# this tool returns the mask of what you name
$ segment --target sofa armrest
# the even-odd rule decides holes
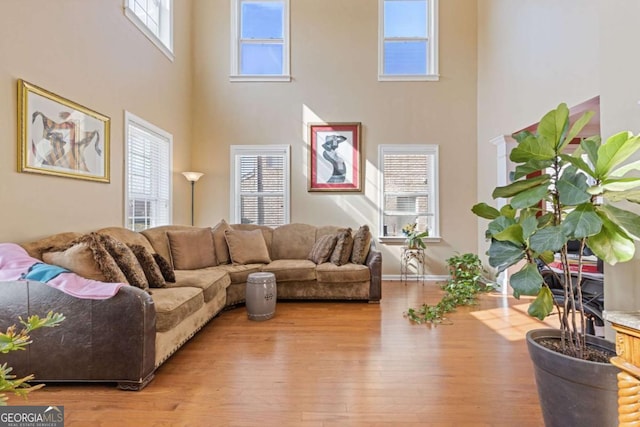
[[[370,282],[369,303],[378,303],[381,298],[382,255],[377,249],[374,241],[372,239],[369,252],[366,259],[365,264],[369,267],[371,276]]]
[[[0,355],[0,363],[8,362],[18,376],[35,375],[35,382],[117,382],[120,388],[138,390],[145,386],[153,377],[155,369],[155,328],[156,318],[153,300],[146,292],[131,286],[122,287],[114,297],[104,300],[79,299],[39,282],[29,281],[0,282],[0,330],[18,322],[19,317],[25,318],[35,314],[43,316],[50,311],[62,313],[66,318],[58,327],[38,329],[31,334],[32,342],[25,350]]]

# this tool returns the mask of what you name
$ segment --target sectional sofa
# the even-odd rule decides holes
[[[230,225],[222,221],[213,228],[201,228],[175,225],[158,227],[137,232],[118,227],[105,228],[92,233],[62,233],[20,245],[33,260],[56,265],[90,279],[106,282],[129,282],[111,298],[99,300],[77,298],[38,281],[26,280],[0,282],[0,329],[6,328],[21,317],[53,311],[63,313],[66,319],[59,327],[34,331],[33,342],[25,351],[0,355],[0,363],[8,362],[16,375],[34,374],[38,382],[116,382],[121,389],[140,390],[153,379],[156,369],[222,310],[242,306],[248,274],[255,272],[272,272],[277,280],[277,300],[357,300],[376,304],[381,298],[381,256],[366,225],[353,233],[348,229],[332,226],[318,227],[306,224],[289,224],[275,228],[246,224]]]

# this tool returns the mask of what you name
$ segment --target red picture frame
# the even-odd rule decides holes
[[[309,152],[308,191],[332,191],[337,192],[362,190],[361,143],[361,123],[315,123],[309,125]]]

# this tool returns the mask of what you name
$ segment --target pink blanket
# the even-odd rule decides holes
[[[28,255],[24,248],[14,243],[0,243],[0,281],[30,280],[41,281],[52,287],[75,297],[85,299],[107,299],[114,296],[125,283],[107,283],[86,279],[68,270],[58,267],[45,264],[41,261]]]

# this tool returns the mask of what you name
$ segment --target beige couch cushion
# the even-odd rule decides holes
[[[351,263],[340,266],[328,262],[317,266],[316,270],[317,280],[318,282],[329,283],[337,283],[360,282],[370,280],[370,271],[368,267],[364,265]]]
[[[154,289],[151,295],[154,302],[156,313],[156,331],[161,332],[169,330],[173,328],[183,320],[203,306],[204,302],[203,293],[201,289],[192,287],[180,287],[176,288],[168,288]]]
[[[155,251],[157,253],[158,253],[173,266],[171,259],[171,254],[167,235],[167,231],[192,230],[195,228],[191,226],[175,225],[168,225],[166,226],[159,226],[144,230],[140,232],[149,242]]]
[[[149,251],[153,253],[155,251],[153,247],[145,236],[139,232],[133,231],[123,227],[109,227],[98,230],[96,233],[103,235],[108,235],[129,246],[132,245],[140,245],[144,247]]]
[[[42,256],[43,252],[49,252],[53,248],[58,248],[66,246],[71,242],[83,236],[83,233],[75,232],[63,232],[37,240],[38,241],[24,243],[20,245],[27,251],[29,255],[38,259],[42,260]]]
[[[225,237],[228,245],[230,257],[233,264],[243,264],[267,263],[271,262],[266,244],[261,230],[235,230],[229,229],[225,231]]]
[[[269,256],[271,257],[271,248],[273,236],[273,228],[268,226],[253,224],[233,224],[229,226],[234,230],[248,231],[255,230],[260,230],[262,233],[269,252]]]
[[[334,234],[329,234],[321,237],[316,241],[309,254],[308,259],[316,264],[320,264],[327,261],[331,256],[336,244],[337,240],[337,236]]]
[[[225,236],[225,231],[232,229],[226,221],[223,218],[219,223],[212,227],[212,231],[217,260],[218,264],[229,264],[231,261],[229,250]]]
[[[200,229],[173,231],[167,231],[168,240],[174,267],[177,270],[192,270],[210,267],[217,265],[214,249],[213,238],[210,228],[202,228]]]
[[[263,267],[261,271],[274,273],[277,282],[302,281],[312,281],[316,279],[316,265],[313,261],[307,260],[275,260]]]
[[[316,240],[316,227],[311,225],[295,223],[293,224],[288,224],[275,228],[273,232],[273,238],[271,250],[272,260],[291,259],[297,259],[306,260]]]
[[[205,303],[210,301],[216,297],[219,292],[225,292],[231,281],[229,276],[226,271],[222,270],[217,267],[211,267],[197,270],[175,270],[176,279],[176,283],[170,283],[166,286],[171,288],[178,287],[193,287],[202,289]]]
[[[359,229],[354,235],[353,238],[354,240],[352,253],[351,258],[351,262],[355,264],[364,264],[369,251],[370,245],[372,240],[372,236],[367,225],[362,225]]]
[[[219,265],[217,268],[228,273],[231,281],[231,284],[246,283],[248,275],[252,273],[262,271],[263,264],[254,264],[240,265],[238,264],[234,265],[228,264],[226,265]]]
[[[111,255],[102,245],[100,241],[100,236],[94,233],[90,233],[83,236],[60,248],[51,248],[50,251],[42,253],[42,258],[44,262],[65,268],[83,277],[94,280],[107,282],[120,283],[128,283],[126,278]]]
[[[352,255],[352,252],[354,241],[350,228],[340,230],[337,235],[337,240],[335,248],[330,257],[330,262],[338,266],[340,266],[348,263]]]

